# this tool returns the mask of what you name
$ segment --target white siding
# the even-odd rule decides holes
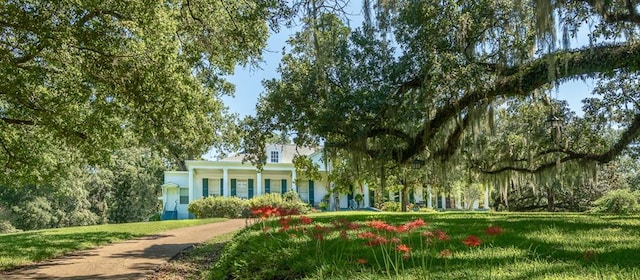
[[[173,183],[178,185],[184,187],[188,186],[188,172],[186,171],[168,171],[164,173],[164,183]]]

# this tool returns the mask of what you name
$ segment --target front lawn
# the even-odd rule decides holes
[[[118,224],[73,227],[6,234],[0,234],[0,271],[7,270],[19,266],[63,255],[74,251],[96,247],[101,245],[157,233],[164,231],[178,228],[210,223],[224,220],[226,219],[204,219],[202,220],[180,220]]]
[[[463,279],[640,279],[640,216],[589,215],[585,214],[507,213],[468,213],[402,214],[359,212],[313,215],[307,217],[293,216],[286,218],[273,217],[257,223],[234,238],[226,247],[221,259],[210,271],[210,279]]]

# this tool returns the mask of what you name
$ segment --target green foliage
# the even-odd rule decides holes
[[[130,1],[126,2],[110,1],[79,2],[75,1],[35,1],[20,0],[3,3],[0,8],[3,19],[0,25],[0,79],[4,81],[0,87],[0,138],[2,142],[0,161],[3,167],[0,186],[21,186],[27,183],[42,184],[66,162],[57,156],[76,157],[72,161],[77,163],[86,158],[92,166],[108,161],[112,151],[125,147],[130,139],[161,152],[179,167],[184,167],[184,160],[197,158],[213,145],[219,148],[227,148],[237,142],[237,135],[231,123],[235,117],[227,113],[220,96],[233,93],[233,85],[224,80],[223,75],[231,74],[237,64],[252,63],[259,59],[269,34],[267,21],[275,22],[289,13],[283,1],[263,1],[257,2],[235,1],[226,2],[197,0],[161,2]]]
[[[155,213],[149,217],[148,220],[149,222],[160,221],[161,221],[161,214],[159,213]]]
[[[0,221],[0,234],[12,233],[19,232],[9,221]]]
[[[298,193],[293,190],[289,190],[283,194],[282,195],[284,201],[291,203],[302,203],[302,201]]]
[[[639,203],[640,199],[640,192],[636,191],[632,192],[628,189],[618,189],[609,192],[594,202],[595,207],[590,212],[597,213],[631,214],[640,212],[640,207]]]
[[[283,195],[276,193],[263,194],[258,196],[254,197],[248,201],[249,208],[260,208],[265,206],[269,206],[277,208],[289,209],[293,209],[300,213],[304,214],[309,212],[310,210],[309,206],[301,200],[296,192],[290,191]]]
[[[142,148],[130,148],[114,152],[109,163],[91,167],[86,166],[80,167],[72,165],[62,170],[46,184],[38,185],[28,184],[21,187],[12,187],[0,188],[0,205],[7,205],[7,218],[15,227],[26,230],[46,228],[96,224],[109,222],[115,223],[143,221],[157,211],[158,198],[160,191],[159,187],[165,166],[158,154]]]
[[[110,179],[110,185],[108,186],[106,199],[109,222],[116,223],[136,222],[143,221],[148,217],[159,210],[159,202],[157,198],[161,193],[160,186],[162,182],[163,174],[165,167],[162,160],[158,154],[147,149],[127,149],[116,152],[112,157],[112,162],[107,166]]]
[[[189,212],[195,214],[197,218],[210,218],[214,217],[235,218],[248,216],[248,211],[253,208],[258,208],[266,206],[291,210],[295,210],[299,213],[310,213],[310,207],[300,199],[299,195],[293,191],[289,191],[282,195],[277,193],[263,194],[252,198],[248,200],[242,199],[235,197],[224,197],[218,196],[199,199],[190,203],[188,207]]]
[[[329,203],[324,201],[322,201],[318,203],[318,208],[323,211],[327,211],[329,208]]]
[[[243,212],[248,209],[248,201],[235,197],[225,197],[217,196],[215,197],[210,197],[199,199],[189,203],[188,210],[189,212],[194,214],[198,219],[218,217],[216,218],[238,218],[242,216]]]
[[[386,203],[385,201],[380,210],[384,211],[393,212],[400,212],[401,210],[401,204],[400,202],[388,201]]]

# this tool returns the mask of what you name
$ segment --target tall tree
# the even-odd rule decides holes
[[[232,73],[237,63],[250,63],[259,58],[268,36],[268,20],[276,20],[284,3],[277,1],[219,1],[197,0],[145,1],[65,1],[19,0],[0,2],[0,93],[0,164],[2,168],[1,184],[9,185],[17,178],[41,179],[32,171],[51,163],[46,152],[57,146],[62,146],[95,162],[105,161],[113,150],[123,146],[122,140],[128,132],[144,145],[163,150],[181,167],[184,160],[198,157],[213,144],[220,144],[227,133],[221,132],[229,120],[219,96],[234,89],[221,75]]]
[[[534,130],[543,131],[544,121],[549,113],[554,113],[564,120],[576,122],[567,133],[581,136],[565,138],[572,143],[550,147],[546,137],[529,137],[530,130],[521,130],[520,138],[532,140],[532,145],[518,146],[539,157],[505,156],[490,162],[471,161],[468,167],[487,173],[519,172],[538,173],[568,162],[609,162],[627,149],[632,149],[640,133],[640,110],[635,76],[639,65],[640,49],[637,44],[638,4],[633,1],[505,1],[483,0],[471,1],[449,0],[445,1],[379,1],[374,12],[361,28],[351,32],[332,16],[324,14],[317,16],[309,27],[291,39],[292,51],[283,58],[279,78],[265,82],[266,92],[259,102],[255,128],[291,131],[296,135],[295,143],[319,143],[375,158],[406,164],[417,158],[426,159],[440,178],[448,172],[443,163],[460,163],[470,158],[465,155],[483,156],[475,137],[491,131],[496,121],[496,110],[508,102],[518,101],[525,107],[546,91],[568,80],[592,78],[605,85],[595,92],[604,96],[586,101],[588,114],[581,118],[565,115],[549,102],[540,109],[548,114],[535,114]],[[593,26],[589,45],[573,49],[568,42],[577,35],[581,26]],[[611,142],[601,137],[608,124],[614,123],[621,131]],[[557,34],[562,34],[562,44],[558,43]],[[561,33],[554,30],[556,25],[562,26]],[[516,147],[507,143],[504,147]]]

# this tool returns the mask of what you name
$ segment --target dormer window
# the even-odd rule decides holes
[[[271,151],[270,154],[270,162],[273,163],[278,163],[279,161],[279,152],[277,151]]]

